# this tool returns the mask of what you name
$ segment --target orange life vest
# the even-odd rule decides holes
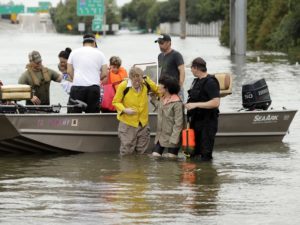
[[[108,84],[116,84],[114,85],[115,87],[115,91],[117,88],[119,83],[121,83],[124,79],[128,77],[127,72],[124,67],[120,67],[118,73],[113,73],[112,70],[110,70],[108,78]]]

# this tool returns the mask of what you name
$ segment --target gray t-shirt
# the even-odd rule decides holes
[[[171,52],[165,55],[163,54],[165,53],[160,53],[158,56],[158,63],[160,72],[159,75],[160,77],[166,75],[172,76],[173,77],[179,81],[179,72],[178,68],[179,66],[184,64],[184,61],[182,56],[178,51],[174,50],[171,51]]]

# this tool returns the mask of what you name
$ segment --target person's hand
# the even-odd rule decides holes
[[[125,108],[123,111],[123,113],[130,115],[133,115],[137,113],[134,109],[130,108]]]
[[[186,103],[185,106],[185,108],[189,110],[193,109],[197,107],[196,104],[197,103]]]
[[[40,99],[36,96],[33,96],[31,100],[31,102],[35,105],[40,105],[41,103]]]

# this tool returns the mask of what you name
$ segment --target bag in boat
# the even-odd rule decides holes
[[[189,156],[193,154],[195,150],[195,134],[194,129],[190,129],[189,122],[187,124],[187,128],[182,131],[182,151],[183,151],[185,155]]]
[[[101,87],[103,90],[103,94],[102,99],[100,105],[102,111],[116,111],[115,107],[112,105],[112,101],[114,97],[116,92],[115,88],[115,84],[105,84]]]

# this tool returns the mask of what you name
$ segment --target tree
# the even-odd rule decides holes
[[[92,16],[77,16],[77,0],[66,0],[64,3],[61,1],[56,8],[52,9],[51,14],[52,20],[56,28],[57,32],[62,33],[70,33],[77,34],[79,33],[78,28],[78,23],[80,22],[85,23],[87,32],[92,32],[91,29],[92,21],[94,17]],[[119,9],[116,4],[116,0],[107,0],[107,24],[112,24],[114,23],[119,24],[120,22],[120,16]],[[71,30],[67,29],[67,27],[72,27],[73,29]]]

